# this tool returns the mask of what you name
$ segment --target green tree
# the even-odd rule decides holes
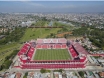
[[[8,69],[10,66],[12,62],[11,60],[8,60],[4,62],[3,65],[4,67],[2,68]]]
[[[23,77],[23,78],[27,78],[28,74],[28,72],[26,72],[24,76]]]
[[[62,73],[63,70],[62,69],[58,69],[60,70],[58,71]]]
[[[46,70],[42,68],[40,71],[41,73],[45,73],[46,71]]]

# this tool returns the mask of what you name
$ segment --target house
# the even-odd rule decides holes
[[[104,78],[104,72],[99,72],[99,76],[102,78]]]

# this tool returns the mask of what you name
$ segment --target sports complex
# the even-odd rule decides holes
[[[60,69],[75,68],[85,68],[87,63],[87,56],[88,52],[78,43],[73,41],[67,40],[64,38],[49,38],[47,39],[42,39],[32,40],[28,42],[24,43],[22,47],[18,53],[18,59],[15,65],[14,66],[14,67],[24,69],[39,69],[43,68],[50,69],[58,69],[62,68]]]

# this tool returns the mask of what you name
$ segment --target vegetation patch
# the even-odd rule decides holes
[[[4,69],[8,69],[12,63],[13,59],[17,54],[19,50],[14,50],[10,55],[6,56],[3,64],[1,65],[0,66],[0,70]]]
[[[84,77],[84,73],[81,71],[79,72],[78,72],[81,77],[83,78]]]
[[[50,70],[44,69],[43,68],[39,71],[42,73],[50,73]]]
[[[46,38],[48,35],[51,39],[51,36],[49,36],[51,33],[56,34],[58,30],[62,29],[60,28],[50,28],[52,29],[44,28],[27,28],[25,33],[23,37],[22,37],[20,41],[23,42],[28,41],[32,39],[42,38]]]
[[[23,77],[23,78],[27,78],[28,74],[28,72],[26,72],[24,76]]]

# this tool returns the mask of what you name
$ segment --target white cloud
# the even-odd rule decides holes
[[[27,3],[28,5],[35,6],[39,6],[37,7],[41,6],[39,7],[44,7],[44,5],[39,3],[32,2],[28,1],[24,2]]]
[[[38,3],[34,1],[28,1],[25,0],[21,1],[21,2],[28,6],[33,7],[31,6],[36,7],[44,7],[46,6],[40,3]]]
[[[104,1],[104,0],[0,0],[1,1],[25,1],[23,2],[28,1]]]

